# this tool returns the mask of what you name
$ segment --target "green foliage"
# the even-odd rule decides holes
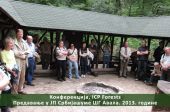
[[[170,0],[19,0],[21,1],[37,3],[41,4],[57,6],[62,6],[74,8],[78,9],[87,10],[93,11],[106,13],[113,14],[129,16],[153,16],[166,15],[170,15]]]
[[[169,15],[170,17],[170,0],[18,0],[21,1],[30,2],[48,5],[59,6],[69,7],[77,9],[93,11],[98,12],[107,13],[116,15],[131,16],[152,16]],[[139,39],[134,38],[130,38],[129,40],[128,38],[129,46],[136,49],[139,47],[140,41]],[[153,51],[158,45],[158,40],[152,40],[151,43],[151,51]],[[120,38],[115,38],[115,42],[114,45],[116,46],[120,46]]]

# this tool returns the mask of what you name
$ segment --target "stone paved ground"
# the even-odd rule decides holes
[[[40,94],[47,93],[75,93],[76,89],[77,88],[78,88],[83,84],[87,82],[103,82],[110,85],[114,86],[119,87],[126,93],[155,93],[155,87],[145,85],[143,82],[139,81],[135,81],[134,78],[128,77],[127,79],[123,78],[119,78],[115,75],[108,74],[106,75],[99,75],[98,77],[88,76],[86,78],[78,79],[80,80],[72,79],[73,80],[66,79],[68,80],[64,82],[60,82],[56,80],[56,77],[37,77],[36,80],[34,80],[35,87],[26,86],[25,91],[28,93],[42,93]],[[20,107],[11,108],[12,112],[151,112],[151,108],[153,108],[149,106],[147,107],[142,107],[138,106],[134,107],[99,107],[101,106],[95,107],[75,107],[53,107],[43,107],[33,106],[27,107],[22,106]]]

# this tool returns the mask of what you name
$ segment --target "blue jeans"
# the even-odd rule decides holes
[[[32,58],[28,58],[28,63],[27,72],[26,76],[27,84],[31,84],[32,82],[32,80],[34,72],[35,62],[34,58],[30,57]]]
[[[110,56],[111,55],[104,55],[103,58],[103,68],[105,68],[105,63],[106,65],[106,67],[109,68]]]
[[[69,78],[72,78],[72,70],[74,66],[76,78],[79,78],[78,63],[75,61],[68,60],[69,70]]]

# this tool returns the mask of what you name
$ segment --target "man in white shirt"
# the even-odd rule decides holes
[[[169,79],[170,71],[170,47],[166,47],[164,48],[165,54],[163,54],[161,58],[160,63],[162,67],[162,73],[161,80],[167,80],[165,81],[169,80],[168,77]]]
[[[120,54],[120,58],[121,62],[120,65],[120,72],[119,77],[123,77],[122,76],[126,78],[127,76],[127,67],[131,54],[131,50],[128,46],[128,42],[125,42],[124,47],[121,48]]]
[[[29,36],[28,34],[27,39],[27,43],[29,51],[29,54],[27,55],[28,61],[28,65],[27,69],[26,76],[27,85],[32,86],[34,86],[34,84],[32,84],[33,74],[34,74],[35,62],[35,56],[34,58],[35,52],[35,45],[34,45],[32,36]]]

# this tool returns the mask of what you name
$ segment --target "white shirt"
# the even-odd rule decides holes
[[[87,47],[87,53],[82,53],[81,50],[80,48],[79,54],[80,56],[85,57],[89,55],[89,49]]]
[[[5,72],[0,69],[0,75],[3,75],[1,76],[2,78],[0,81],[3,80],[10,80],[10,74],[8,74],[8,75],[4,73]],[[5,86],[6,87],[2,90],[6,91],[10,89],[10,86],[9,85]]]
[[[68,52],[66,48],[65,47],[61,48],[57,47],[56,49],[56,53],[57,55],[56,56],[57,60],[66,60],[66,57]]]
[[[68,55],[70,60],[73,61],[77,61],[78,56],[78,52],[76,48],[74,49],[68,49]]]
[[[68,49],[68,55],[71,56],[77,56],[78,55],[76,47],[75,49]]]
[[[29,49],[29,53],[27,57],[29,58],[30,57],[34,57],[35,51],[35,47],[34,43],[29,44],[27,41],[27,45]]]
[[[131,50],[128,46],[127,48],[123,47],[122,46],[120,53],[121,54],[120,59],[122,59],[126,57],[128,57],[128,59],[131,55]],[[127,54],[125,53],[125,49],[127,49]]]
[[[165,65],[170,65],[170,56],[168,56],[165,54],[163,54],[160,61]]]

